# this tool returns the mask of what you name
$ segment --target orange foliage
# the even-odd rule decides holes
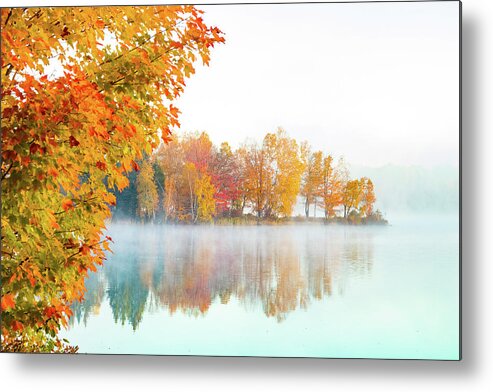
[[[221,32],[204,24],[200,11],[192,6],[151,6],[147,7],[113,7],[1,8],[2,154],[1,175],[2,197],[2,343],[22,351],[60,351],[61,343],[53,334],[71,316],[69,305],[85,293],[84,280],[88,272],[104,262],[108,239],[104,237],[105,221],[110,215],[109,205],[114,205],[115,199],[111,192],[115,188],[122,189],[128,185],[127,172],[139,169],[135,161],[158,146],[160,136],[166,142],[173,127],[179,126],[179,111],[171,102],[184,91],[186,78],[194,72],[193,65],[198,57],[207,65],[211,48],[224,40]]]

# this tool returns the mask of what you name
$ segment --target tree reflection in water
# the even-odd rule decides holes
[[[74,316],[72,321],[86,322],[90,314],[97,314],[99,308],[106,297],[110,304],[115,322],[128,323],[136,330],[145,312],[166,310],[171,314],[180,311],[186,314],[197,316],[206,314],[212,303],[226,304],[233,298],[237,299],[245,309],[256,309],[260,306],[266,316],[276,318],[279,322],[285,319],[289,313],[298,309],[306,309],[311,302],[331,295],[336,288],[341,295],[350,280],[358,276],[365,276],[371,272],[373,257],[372,233],[364,227],[275,226],[246,227],[113,225],[111,231],[115,244],[105,266],[88,278],[85,302],[73,304]]]

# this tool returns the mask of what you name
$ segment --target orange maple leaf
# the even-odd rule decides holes
[[[47,318],[51,318],[58,313],[55,307],[51,306],[49,307],[47,307],[44,311],[44,313]]]
[[[90,251],[90,247],[88,245],[84,244],[80,247],[80,252],[84,255],[90,254],[89,253]]]
[[[100,20],[97,20],[95,23],[96,27],[100,29],[102,29],[106,26],[105,25],[104,21]]]
[[[47,171],[48,175],[49,175],[53,177],[58,177],[59,173],[58,170],[52,167],[48,168]]]
[[[66,211],[67,211],[74,208],[74,205],[72,200],[70,199],[64,199],[62,202],[62,208]]]
[[[15,306],[15,300],[13,295],[11,294],[5,294],[7,295],[3,295],[1,299],[1,310],[3,311],[14,308]]]
[[[180,110],[172,105],[170,105],[169,109],[171,116],[175,117],[176,118],[180,114]]]
[[[24,327],[22,323],[16,320],[15,319],[12,323],[12,329],[15,331],[22,331]]]

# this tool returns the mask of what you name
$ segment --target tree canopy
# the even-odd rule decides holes
[[[1,13],[1,106],[2,154],[1,175],[2,197],[2,348],[23,351],[64,351],[64,345],[55,335],[71,315],[70,304],[84,297],[84,280],[88,270],[95,270],[103,261],[112,238],[104,236],[105,220],[110,216],[110,206],[115,204],[114,188],[121,190],[128,185],[128,173],[139,168],[136,162],[159,145],[159,140],[169,141],[172,129],[179,126],[179,110],[172,103],[183,91],[187,80],[194,72],[194,65],[199,59],[208,66],[212,46],[225,41],[222,32],[205,24],[199,10],[192,6],[2,8]]]
[[[142,168],[138,176],[129,175],[130,185],[129,189],[133,191],[133,198],[129,198],[127,190],[116,193],[117,204],[114,210],[115,219],[125,218],[144,221],[152,217],[153,222],[178,223],[225,223],[254,224],[262,221],[285,222],[297,214],[297,206],[303,197],[306,219],[353,223],[385,223],[373,211],[376,200],[373,182],[368,178],[351,179],[346,164],[342,158],[334,165],[332,156],[321,151],[312,152],[308,142],[299,143],[280,127],[276,132],[267,133],[260,144],[250,140],[233,150],[227,141],[217,145],[213,144],[206,132],[175,134],[170,142],[162,145],[151,155],[138,163]],[[143,210],[151,212],[145,218],[142,214]],[[317,219],[317,207],[322,211]],[[159,181],[153,177],[162,177]]]

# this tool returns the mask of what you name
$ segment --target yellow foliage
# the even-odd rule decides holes
[[[198,201],[198,205],[197,216],[199,221],[207,222],[212,220],[215,213],[215,200],[214,198],[215,190],[214,186],[211,181],[211,177],[207,174],[203,174],[197,178],[195,185],[195,191]]]
[[[155,216],[158,204],[158,196],[157,187],[154,178],[154,172],[152,166],[148,161],[144,161],[144,162],[137,177],[137,183],[136,181],[137,188],[138,214],[141,218],[146,219],[154,218]]]

